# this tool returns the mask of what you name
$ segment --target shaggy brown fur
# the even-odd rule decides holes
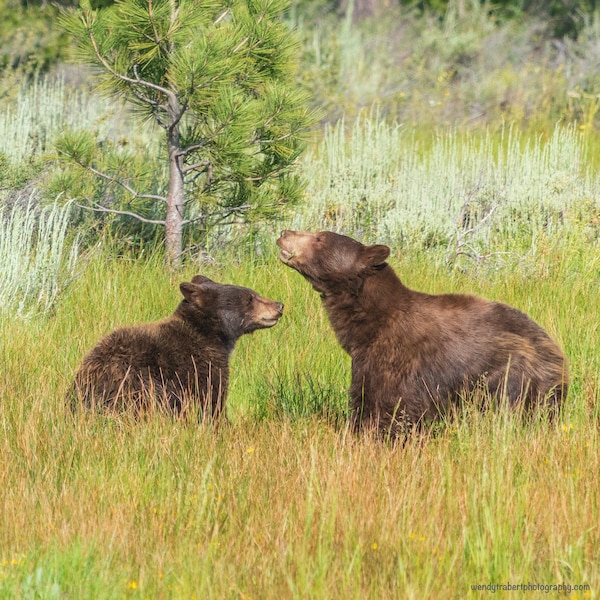
[[[527,407],[543,403],[552,408],[558,407],[568,391],[567,362],[561,350],[542,328],[521,312],[506,305],[470,295],[449,294],[431,295],[408,289],[387,263],[390,249],[382,245],[365,246],[352,238],[330,232],[319,233],[283,231],[277,243],[281,250],[282,261],[302,274],[320,294],[339,342],[352,359],[351,407],[356,428],[374,428],[394,436],[425,420],[433,419],[473,389],[484,389],[489,396]]]
[[[172,316],[161,321],[116,330],[103,339],[84,359],[75,377],[73,400],[87,407],[96,407],[111,410],[140,412],[152,406],[159,407],[178,414],[191,410],[215,417],[219,416],[224,409],[229,377],[229,358],[239,336],[275,325],[282,314],[284,304],[263,298],[248,288],[216,283],[205,277],[195,276],[191,282],[180,283],[180,289],[184,298]]]

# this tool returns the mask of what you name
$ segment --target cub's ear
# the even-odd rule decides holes
[[[200,275],[196,275],[192,278],[191,282],[197,284],[208,283],[214,283],[212,280],[207,277]]]
[[[385,245],[372,245],[365,248],[363,252],[363,261],[367,267],[373,267],[378,266],[384,263],[389,256],[390,252],[390,248]]]
[[[202,286],[195,283],[185,282],[180,283],[180,290],[185,299],[191,302],[196,302],[194,303],[202,305],[202,296],[204,295],[205,291]]]

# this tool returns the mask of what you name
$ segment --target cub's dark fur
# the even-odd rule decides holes
[[[282,314],[284,304],[263,298],[251,289],[216,283],[205,277],[195,276],[192,281],[179,284],[183,299],[173,314],[164,320],[116,330],[103,339],[84,359],[75,376],[73,401],[85,406],[111,410],[141,412],[154,405],[175,413],[191,410],[216,417],[224,410],[229,378],[229,358],[239,337],[259,329],[274,326]]]

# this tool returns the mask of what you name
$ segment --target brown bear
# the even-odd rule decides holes
[[[257,330],[274,326],[282,314],[284,304],[264,298],[248,288],[216,283],[204,276],[195,276],[192,281],[179,284],[183,299],[173,314],[164,320],[116,330],[103,339],[84,359],[76,374],[72,398],[75,404],[120,412],[128,410],[137,413],[154,406],[175,414],[181,414],[193,410],[201,418],[205,416],[219,417],[223,411],[227,394],[229,374],[229,358],[239,337]]]
[[[484,391],[483,396],[529,407],[543,403],[551,409],[558,408],[566,394],[568,385],[567,363],[563,352],[541,327],[521,312],[507,305],[470,295],[454,294],[431,295],[406,288],[386,261],[391,250],[385,245],[366,246],[352,238],[331,232],[307,232],[283,231],[277,243],[281,251],[281,260],[304,276],[320,294],[338,340],[352,360],[351,405],[353,426],[357,429],[373,429],[394,438],[424,421],[434,419],[475,389]]]

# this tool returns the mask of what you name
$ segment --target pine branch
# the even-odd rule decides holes
[[[215,182],[213,180],[213,164],[207,161],[206,164],[206,168],[198,171],[194,176],[189,179],[190,183],[194,184],[199,177],[204,174],[206,175],[206,180],[202,188],[203,193],[208,192]],[[197,167],[200,168],[202,164],[198,164]]]
[[[176,157],[180,157],[185,156],[190,153],[196,150],[202,149],[206,146],[206,142],[209,141],[208,138],[204,138],[201,142],[188,146],[185,148],[178,150],[175,154]]]
[[[209,169],[211,165],[211,161],[204,161],[196,163],[188,165],[181,169],[183,174],[185,174],[197,170],[202,169],[201,173],[205,172]],[[181,155],[181,152],[176,154]]]
[[[222,20],[230,13],[230,9],[228,8],[214,21],[214,25],[216,25]]]
[[[143,194],[138,192],[128,184],[120,179],[97,169],[78,160],[74,156],[73,160],[80,166],[91,173],[104,180],[117,185],[121,187],[131,194],[133,198],[159,200],[166,203],[168,198],[160,195],[150,194]]]
[[[236,111],[232,110],[227,119],[222,122],[216,129],[211,132],[211,134],[204,138],[199,142],[180,149],[175,154],[176,157],[186,156],[196,150],[203,149],[207,143],[215,139],[219,135],[224,132],[233,121],[235,117]]]
[[[164,225],[166,224],[165,220],[155,220],[146,218],[134,212],[108,208],[96,203],[95,202],[95,206],[89,206],[83,205],[76,203],[79,208],[86,210],[90,210],[96,212],[115,214],[120,215],[129,216],[138,220],[145,223],[160,225]]]
[[[225,219],[234,214],[246,211],[252,208],[251,204],[247,203],[236,207],[223,209],[219,211],[214,211],[207,214],[203,214],[193,218],[182,221],[182,225],[185,225],[209,218],[213,218],[216,216],[220,215],[218,222],[222,222],[223,219]]]
[[[161,50],[166,52],[167,48],[163,49],[162,47],[160,38],[154,17],[152,0],[148,0],[148,14],[150,23],[154,34],[154,39],[150,36],[144,36],[148,39],[161,49]]]
[[[136,91],[132,86],[137,85],[148,88],[166,95],[171,100],[176,102],[177,98],[176,94],[171,90],[140,78],[137,72],[137,65],[134,65],[134,73],[136,77],[132,78],[117,72],[101,53],[94,34],[90,25],[85,21],[85,26],[96,57],[102,66],[113,76],[124,83],[128,84],[129,90],[130,88],[135,95]],[[150,100],[149,103],[152,104],[156,101]]]
[[[92,173],[110,182],[118,185],[130,193],[134,198],[159,200],[166,203],[167,202],[167,198],[163,196],[152,194],[143,194],[138,192],[128,184],[121,180],[98,170],[93,167],[87,166],[86,169]]]
[[[267,179],[279,173],[284,167],[278,166],[267,172],[261,175],[253,177],[243,177],[243,181],[253,182],[260,181]]]

